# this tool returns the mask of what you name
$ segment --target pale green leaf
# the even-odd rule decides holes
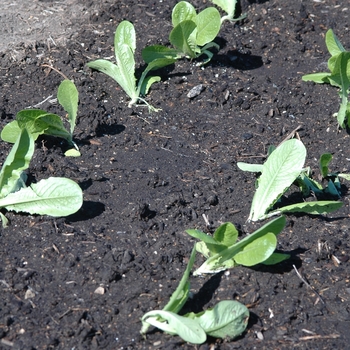
[[[214,233],[213,237],[216,242],[218,242],[226,247],[231,246],[237,241],[238,236],[238,232],[234,225],[232,223],[228,222],[219,226]]]
[[[276,253],[274,252],[268,259],[262,262],[262,264],[267,265],[274,265],[286,260],[290,258],[290,255],[288,254],[280,253]]]
[[[262,172],[263,166],[263,164],[253,164],[241,162],[237,162],[237,166],[240,170],[244,171],[253,172]]]
[[[350,181],[350,174],[347,174],[341,173],[339,174],[338,175],[338,176],[347,180]]]
[[[242,334],[245,330],[247,326],[249,318],[249,311],[245,305],[233,300],[225,300],[220,302],[212,309],[207,310],[198,317],[195,318],[207,334],[208,335],[217,338],[232,340]]]
[[[303,75],[302,78],[303,81],[312,81],[316,83],[329,83],[328,78],[332,74],[329,72],[318,72],[320,73],[315,73]]]
[[[172,49],[161,45],[152,45],[154,46],[149,46],[143,49],[142,52],[142,57],[146,63],[150,63],[155,60],[158,59],[163,59],[163,58],[167,59],[171,59],[175,62],[178,57],[178,52],[176,49]]]
[[[190,20],[195,21],[196,15],[196,11],[194,7],[189,3],[185,1],[181,1],[175,5],[172,11],[172,23],[173,27],[175,27],[180,23],[186,20]]]
[[[259,186],[254,195],[248,220],[252,220],[255,221],[261,219],[279,198],[290,186],[295,180],[301,172],[303,168],[306,156],[306,150],[302,142],[296,139],[292,139],[283,143],[273,151],[264,164],[262,174],[259,179]]]
[[[68,150],[64,153],[66,155],[64,156],[71,157],[80,157],[81,155],[81,154],[77,149],[73,148]]]
[[[3,207],[11,211],[22,212],[26,212],[31,214],[48,215],[56,217],[61,216],[66,216],[74,213],[79,210],[83,202],[83,198],[82,191],[78,184],[71,180],[66,178],[56,178],[52,177],[40,181],[16,192],[8,194],[5,198],[0,199],[0,207]]]
[[[334,211],[342,207],[343,203],[338,201],[315,201],[311,202],[306,202],[294,204],[277,209],[275,212],[279,214],[280,213],[290,213],[299,212],[311,214],[315,215],[326,214]]]
[[[2,223],[2,227],[5,228],[9,227],[8,226],[8,220],[4,214],[0,212],[0,219]]]
[[[123,45],[124,44],[128,46],[131,50],[133,55],[136,49],[136,33],[133,25],[131,22],[124,20],[117,27],[114,38],[114,42],[115,56],[117,57],[119,54],[119,45]]]
[[[245,266],[253,266],[262,262],[268,259],[272,254],[276,248],[277,244],[277,239],[274,233],[269,232],[264,235],[254,240],[250,243],[244,246],[242,250],[235,254],[234,259],[236,263]]]
[[[68,114],[68,118],[70,125],[70,133],[73,134],[76,122],[78,107],[79,96],[78,91],[74,83],[69,80],[63,80],[58,89],[57,97],[58,101],[64,109]]]
[[[21,176],[22,176],[23,171],[27,169],[28,167],[34,152],[34,147],[35,147],[33,138],[26,129],[23,129],[20,134],[12,148],[9,154],[4,162],[0,172],[0,198],[6,197],[12,192],[18,188],[18,182],[22,180]]]
[[[171,32],[169,36],[169,40],[173,46],[174,46],[182,53],[186,56],[191,58],[195,58],[198,52],[200,52],[196,44],[197,28],[196,23],[190,20],[186,20],[179,23]]]
[[[203,46],[215,39],[220,30],[221,24],[221,19],[220,14],[217,9],[213,7],[209,7],[200,12],[197,16],[195,20],[197,26],[197,30],[196,45]]]
[[[211,0],[211,2],[218,6],[224,11],[226,12],[231,19],[233,19],[237,2],[237,0]]]
[[[142,318],[142,323],[146,322],[164,331],[173,335],[177,334],[185,341],[195,344],[201,344],[205,342],[207,337],[205,332],[196,320],[191,319],[183,316],[180,316],[172,312],[160,310],[157,310],[146,313]],[[159,321],[159,317],[164,320],[163,322]]]
[[[326,34],[326,40],[325,38],[327,48],[331,55],[334,56],[342,52],[345,52],[345,50],[343,46],[335,35],[332,29],[329,29]]]
[[[13,120],[13,121],[7,124],[6,124],[1,133],[1,138],[3,141],[11,143],[15,143],[21,132],[21,128],[18,125],[18,124],[17,120]]]

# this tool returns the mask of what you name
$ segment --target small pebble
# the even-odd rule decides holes
[[[104,288],[100,286],[101,287],[99,287],[93,292],[96,294],[103,295],[105,293],[105,289]]]
[[[203,84],[200,84],[194,87],[188,92],[187,96],[190,100],[191,99],[199,95],[200,95],[200,94],[204,89],[204,88]]]

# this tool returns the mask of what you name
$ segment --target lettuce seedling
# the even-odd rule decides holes
[[[128,21],[122,21],[118,26],[115,33],[114,42],[115,55],[116,59],[116,64],[104,59],[99,59],[88,63],[87,66],[104,73],[114,79],[122,88],[131,99],[127,107],[131,107],[141,101],[148,107],[149,111],[157,111],[159,110],[148,104],[141,96],[146,95],[148,92],[151,85],[155,82],[161,81],[159,76],[150,76],[146,77],[150,71],[159,69],[174,63],[176,59],[165,57],[151,56],[147,66],[143,72],[136,86],[135,69],[135,62],[134,55],[136,48],[136,34],[133,24]]]
[[[216,230],[213,236],[208,235],[200,230],[190,229],[186,231],[189,235],[200,240],[196,245],[196,250],[207,258],[204,264],[194,272],[194,275],[199,275],[207,273],[216,273],[239,265],[248,266],[253,266],[260,263],[270,265],[278,263],[289,258],[289,254],[276,253],[277,241],[276,236],[282,231],[285,226],[286,221],[284,215],[269,222],[248,236],[237,242],[238,232],[232,223],[224,223]]]
[[[61,119],[58,115],[38,109],[28,109],[18,112],[15,120],[7,124],[3,129],[1,133],[2,140],[13,143],[17,140],[23,129],[25,129],[32,135],[34,140],[36,140],[38,136],[43,134],[63,138],[76,148],[65,152],[69,156],[79,156],[80,154],[77,146],[73,140],[73,134],[76,121],[78,106],[78,92],[74,83],[69,80],[65,80],[59,85],[57,97],[59,102],[67,113],[70,126],[70,132],[65,128]]]
[[[192,59],[197,58],[203,54],[207,56],[205,63],[209,62],[214,54],[208,50],[213,47],[219,50],[219,46],[213,41],[219,32],[221,27],[221,19],[219,11],[213,7],[207,8],[197,14],[195,8],[189,3],[185,1],[181,1],[174,6],[172,13],[172,20],[173,28],[169,36],[169,41],[176,49],[172,49],[159,45],[150,46],[145,48],[142,52],[142,57],[146,62],[150,62],[154,56],[168,58],[172,57],[176,59],[184,57]]]
[[[242,334],[246,328],[249,317],[249,311],[245,305],[233,300],[229,300],[221,301],[211,309],[198,313],[189,313],[182,316],[177,314],[189,297],[190,285],[188,280],[190,272],[193,266],[196,252],[195,248],[193,248],[190,259],[184,274],[177,288],[170,298],[170,300],[163,310],[158,310],[147,312],[142,318],[142,323],[141,334],[145,335],[150,325],[152,325],[172,335],[178,335],[185,341],[195,344],[200,344],[205,342],[208,335],[216,338],[227,339],[233,339]]]
[[[318,201],[298,203],[272,210],[273,206],[290,187],[300,176],[304,171],[303,167],[306,159],[306,149],[302,142],[296,139],[292,139],[284,142],[271,153],[264,164],[250,164],[239,162],[236,164],[242,171],[262,172],[257,182],[258,187],[254,195],[248,220],[255,221],[265,219],[274,215],[279,215],[282,213],[300,212],[312,214],[322,214],[331,212],[341,207],[343,203],[336,201]]]
[[[331,56],[328,61],[328,67],[331,72],[307,74],[302,77],[302,81],[312,81],[316,83],[328,83],[339,88],[340,89],[339,93],[341,100],[339,111],[336,113],[338,122],[339,125],[343,128],[347,126],[350,127],[350,103],[348,99],[350,83],[350,51],[346,51],[331,29],[329,29],[326,34],[326,45]]]
[[[48,215],[53,216],[66,216],[74,213],[81,208],[83,198],[81,188],[74,181],[64,178],[56,178],[52,177],[38,182],[28,187],[25,187],[26,176],[24,172],[29,166],[32,157],[34,152],[34,140],[33,135],[23,128],[18,137],[3,165],[0,172],[0,207],[10,211],[25,212],[32,214]],[[5,228],[7,224],[7,220],[4,214],[0,212],[0,217]]]

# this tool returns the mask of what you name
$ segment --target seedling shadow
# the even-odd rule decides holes
[[[101,137],[104,135],[117,135],[125,131],[125,127],[124,125],[116,124],[99,124],[96,129],[95,131],[97,137]]]
[[[96,217],[102,214],[105,210],[105,206],[104,204],[100,202],[90,201],[83,201],[83,204],[79,211],[67,217],[70,222],[75,222],[88,220]]]
[[[221,272],[214,275],[207,281],[203,285],[197,293],[191,298],[187,301],[181,310],[180,314],[182,315],[191,312],[197,313],[203,311],[204,306],[208,304],[212,298],[215,292],[220,285],[221,280],[224,273],[225,272]]]

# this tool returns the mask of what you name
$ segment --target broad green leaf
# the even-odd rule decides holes
[[[178,52],[176,49],[172,49],[161,45],[152,45],[154,46],[149,46],[143,49],[142,52],[142,57],[146,63],[149,63],[157,59],[163,58],[175,60],[178,59]]]
[[[289,254],[279,253],[273,253],[268,259],[262,262],[262,264],[267,265],[274,265],[286,260],[290,258],[290,256]]]
[[[206,260],[194,273],[194,275],[200,275],[206,273],[216,273],[225,270],[227,267],[224,262],[230,261],[234,258],[237,253],[243,249],[246,245],[263,236],[267,233],[271,231],[274,235],[278,235],[283,229],[285,225],[286,221],[285,216],[281,216],[267,223],[257,230],[240,241],[229,247],[220,252]]]
[[[262,218],[265,214],[279,198],[290,186],[302,171],[306,156],[306,150],[302,142],[296,139],[291,139],[281,144],[268,158],[264,164],[262,174],[259,179],[259,186],[254,195],[248,220],[256,221]]]
[[[18,125],[18,124],[17,120],[13,120],[13,121],[7,124],[6,124],[1,133],[1,139],[6,142],[13,143],[15,143],[19,136],[21,132],[21,128]]]
[[[185,341],[195,344],[201,344],[205,342],[207,337],[205,332],[196,320],[191,319],[183,316],[180,316],[172,312],[161,310],[157,310],[146,313],[142,318],[143,325],[146,322],[164,331],[173,335],[177,334]],[[166,322],[159,321],[159,317],[160,318],[166,321]]]
[[[117,57],[119,54],[119,45],[123,45],[124,44],[128,46],[131,50],[133,55],[136,49],[136,33],[134,27],[132,23],[124,20],[117,27],[114,38],[114,42],[115,56]]]
[[[135,99],[136,93],[136,80],[133,74],[134,74],[134,57],[131,58],[130,50],[128,46],[124,45],[124,50],[126,53],[126,62],[128,57],[132,60],[129,68],[132,70],[127,71],[127,68],[122,69],[116,65],[109,61],[102,59],[95,60],[87,63],[87,66],[91,68],[99,71],[107,75],[115,80],[122,88],[125,92],[132,100]]]
[[[74,83],[69,80],[63,80],[58,89],[57,97],[58,101],[62,106],[67,113],[68,113],[68,117],[70,125],[70,132],[72,136],[75,127],[78,108],[78,103],[79,99],[78,91]]]
[[[337,116],[338,124],[343,128],[345,128],[345,123],[344,123],[346,116],[348,104],[348,98],[350,82],[350,52],[343,52],[339,54],[338,53],[335,63],[331,76],[328,77],[330,84],[341,88],[339,93],[341,98],[341,102],[339,110]]]
[[[263,164],[253,164],[241,162],[237,162],[237,166],[240,170],[244,171],[253,172],[262,172],[263,166]]]
[[[159,76],[149,76],[145,78],[141,87],[140,94],[143,95],[147,95],[151,86],[153,83],[161,81],[161,77]]]
[[[199,50],[196,44],[197,28],[196,23],[190,20],[186,20],[181,22],[174,27],[169,36],[169,40],[173,46],[174,46],[182,53],[186,56],[188,56],[191,58],[195,58]]]
[[[331,55],[334,56],[342,52],[344,52],[346,51],[343,46],[335,35],[332,29],[329,29],[326,34],[326,40],[325,38],[327,48]]]
[[[21,130],[22,129],[27,129],[29,133],[33,135],[34,141],[39,135],[44,134],[63,138],[71,142],[71,135],[65,128],[61,119],[58,115],[46,112],[42,110],[33,109],[31,110],[22,110],[16,115],[16,119]]]
[[[196,11],[194,7],[189,3],[185,1],[181,1],[175,5],[172,11],[172,23],[173,27],[175,27],[180,23],[186,20],[190,20],[195,21],[196,15]]]
[[[207,310],[198,317],[194,319],[198,321],[201,327],[203,328],[207,335],[217,338],[232,340],[243,333],[247,327],[249,316],[249,311],[245,305],[233,300],[225,300],[220,302],[212,309]]]
[[[22,172],[28,168],[32,157],[34,152],[34,147],[35,147],[33,138],[26,129],[23,129],[20,134],[17,140],[13,146],[9,154],[4,162],[0,172],[0,198],[6,197],[12,192],[18,188],[18,182],[21,181]]]
[[[278,214],[283,213],[288,213],[299,212],[311,214],[316,215],[329,213],[334,211],[342,207],[343,203],[338,201],[315,201],[311,202],[306,202],[294,204],[280,208],[270,214],[274,213]]]
[[[197,26],[197,30],[196,45],[203,46],[215,39],[220,30],[221,24],[221,19],[220,14],[217,9],[213,7],[209,7],[200,12],[197,16],[195,20]]]
[[[303,76],[302,75],[302,80],[305,81],[312,81],[316,83],[329,83],[328,78],[330,75],[331,77],[331,73],[327,72],[321,72],[317,73],[307,74]]]
[[[195,229],[187,229],[186,232],[187,233],[191,236],[200,240],[206,243],[216,245],[222,245],[221,243],[217,241],[211,236],[199,230]]]
[[[227,247],[233,245],[237,240],[238,236],[238,232],[234,225],[232,223],[228,222],[219,226],[214,233],[213,237],[215,241]]]
[[[149,63],[143,72],[139,80],[138,85],[137,96],[139,96],[139,94],[147,94],[147,92],[150,86],[155,82],[160,81],[160,77],[154,76],[156,77],[151,77],[146,80],[146,76],[150,71],[159,69],[172,64],[175,62],[175,59],[163,58],[157,58]]]
[[[262,262],[268,259],[272,255],[276,248],[277,244],[277,239],[275,234],[268,232],[263,236],[256,239],[250,243],[244,246],[242,250],[237,253],[234,257],[235,263],[245,266],[253,266]]]
[[[18,212],[26,212],[31,214],[48,215],[56,217],[61,216],[66,216],[74,213],[79,210],[83,202],[83,198],[82,191],[78,184],[71,180],[66,178],[56,178],[52,177],[40,181],[16,192],[8,194],[5,198],[0,199],[0,207],[4,207],[8,210],[12,210]]]
[[[319,162],[319,166],[322,177],[325,178],[328,176],[329,171],[328,166],[332,159],[332,154],[328,153],[325,153],[321,155]]]

